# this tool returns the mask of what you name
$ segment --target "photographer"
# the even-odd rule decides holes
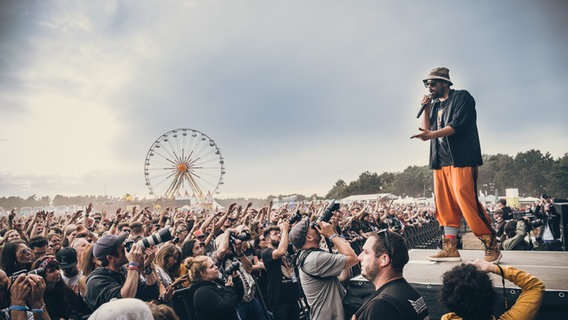
[[[128,234],[123,232],[120,236],[112,235],[105,235],[98,240],[93,247],[93,253],[94,257],[100,260],[102,267],[95,269],[89,276],[87,280],[87,291],[85,297],[85,302],[93,311],[103,304],[113,299],[128,298],[136,297],[145,301],[149,301],[158,298],[159,294],[159,287],[155,273],[151,265],[154,255],[150,248],[145,250],[149,253],[146,259],[142,248],[134,243],[129,251],[125,250],[124,242]],[[140,274],[142,271],[146,276],[145,282],[140,280]],[[124,267],[127,263],[129,268]]]
[[[191,283],[189,290],[189,303],[192,314],[190,319],[195,320],[223,319],[232,320],[240,319],[235,309],[243,296],[243,288],[239,277],[233,277],[228,275],[224,285],[219,278],[219,269],[210,257],[204,256],[194,257],[187,258],[189,276]]]
[[[501,245],[504,250],[532,250],[532,247],[524,239],[531,227],[530,222],[528,217],[524,217],[524,218],[516,220],[512,220],[505,223],[503,236],[502,234],[501,239]]]
[[[239,226],[240,227],[226,229],[224,233],[216,239],[218,250],[211,256],[219,267],[224,270],[237,262],[240,264],[236,272],[238,276],[243,284],[244,294],[240,302],[237,307],[240,319],[244,320],[251,319],[265,319],[266,312],[260,302],[255,296],[256,292],[256,287],[255,280],[251,273],[253,268],[251,261],[244,253],[243,248],[243,242],[250,240],[250,232]]]
[[[43,299],[45,290],[45,281],[41,276],[34,274],[21,274],[14,279],[10,279],[3,270],[0,269],[0,319],[25,320],[29,319],[40,320],[49,320],[50,316],[46,310],[45,304]]]
[[[560,217],[557,213],[553,203],[553,199],[547,194],[543,194],[540,199],[538,204],[535,209],[534,215],[537,219],[541,219],[543,224],[541,228],[539,236],[536,238],[539,245],[549,250],[553,249],[552,245],[557,242],[561,238],[560,225]]]
[[[442,304],[451,312],[443,315],[440,320],[478,319],[482,320],[497,319],[502,320],[511,319],[522,320],[536,319],[543,300],[545,288],[544,283],[529,273],[510,266],[502,266],[491,263],[482,259],[456,266],[443,274],[443,283],[441,299]],[[487,275],[491,273],[496,274],[520,287],[522,292],[511,307],[497,318],[493,315],[495,303],[497,296],[491,278]]]
[[[350,268],[359,262],[357,256],[348,242],[337,234],[333,225],[324,220],[328,219],[320,219],[316,226],[311,227],[308,218],[297,223],[289,233],[289,239],[296,248],[300,250],[297,254],[295,261],[299,271],[300,282],[310,307],[310,319],[314,320],[323,319],[344,319],[344,312],[342,301],[345,291],[340,282],[348,278]],[[320,243],[322,236],[326,237],[337,250],[338,254],[329,253],[320,249]]]

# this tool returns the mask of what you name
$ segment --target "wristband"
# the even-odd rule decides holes
[[[335,233],[329,236],[329,237],[330,242],[333,238],[338,237],[338,235],[339,234]]]
[[[9,306],[9,310],[18,311],[27,311],[31,310],[29,308],[25,306],[13,305],[14,306]]]
[[[140,271],[140,268],[136,266],[130,266],[129,264],[128,269],[129,270],[139,271],[138,272]]]
[[[43,313],[45,310],[46,306],[44,303],[41,308],[37,309],[33,309],[33,307],[30,311],[33,313]]]
[[[129,262],[128,264],[128,268],[129,267],[133,266],[138,268],[141,266],[136,262]]]

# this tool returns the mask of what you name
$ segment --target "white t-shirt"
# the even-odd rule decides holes
[[[79,271],[75,276],[71,277],[66,277],[63,271],[64,270],[60,270],[62,280],[66,283],[68,287],[69,287],[78,295],[80,295],[79,290],[79,281],[83,274],[82,270],[79,270]]]

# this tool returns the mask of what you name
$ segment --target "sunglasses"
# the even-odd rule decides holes
[[[20,254],[28,254],[32,253],[31,249],[22,249],[17,252]]]
[[[431,86],[432,87],[436,86],[437,83],[439,83],[439,81],[426,81],[425,83],[424,81],[424,86],[427,88]]]
[[[392,254],[392,252],[391,248],[388,234],[388,230],[387,229],[383,229],[377,233],[377,234],[379,238],[381,234],[384,234],[384,240],[387,251],[387,255],[388,254],[390,258]]]

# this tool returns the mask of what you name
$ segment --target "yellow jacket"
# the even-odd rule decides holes
[[[498,318],[500,320],[530,320],[535,319],[542,303],[545,287],[543,282],[538,279],[527,272],[519,270],[513,267],[501,266],[503,270],[505,279],[509,280],[522,289],[522,293],[518,298],[513,306]],[[462,318],[452,312],[446,314],[441,317],[441,320],[457,320]],[[494,316],[492,319],[496,319]]]

